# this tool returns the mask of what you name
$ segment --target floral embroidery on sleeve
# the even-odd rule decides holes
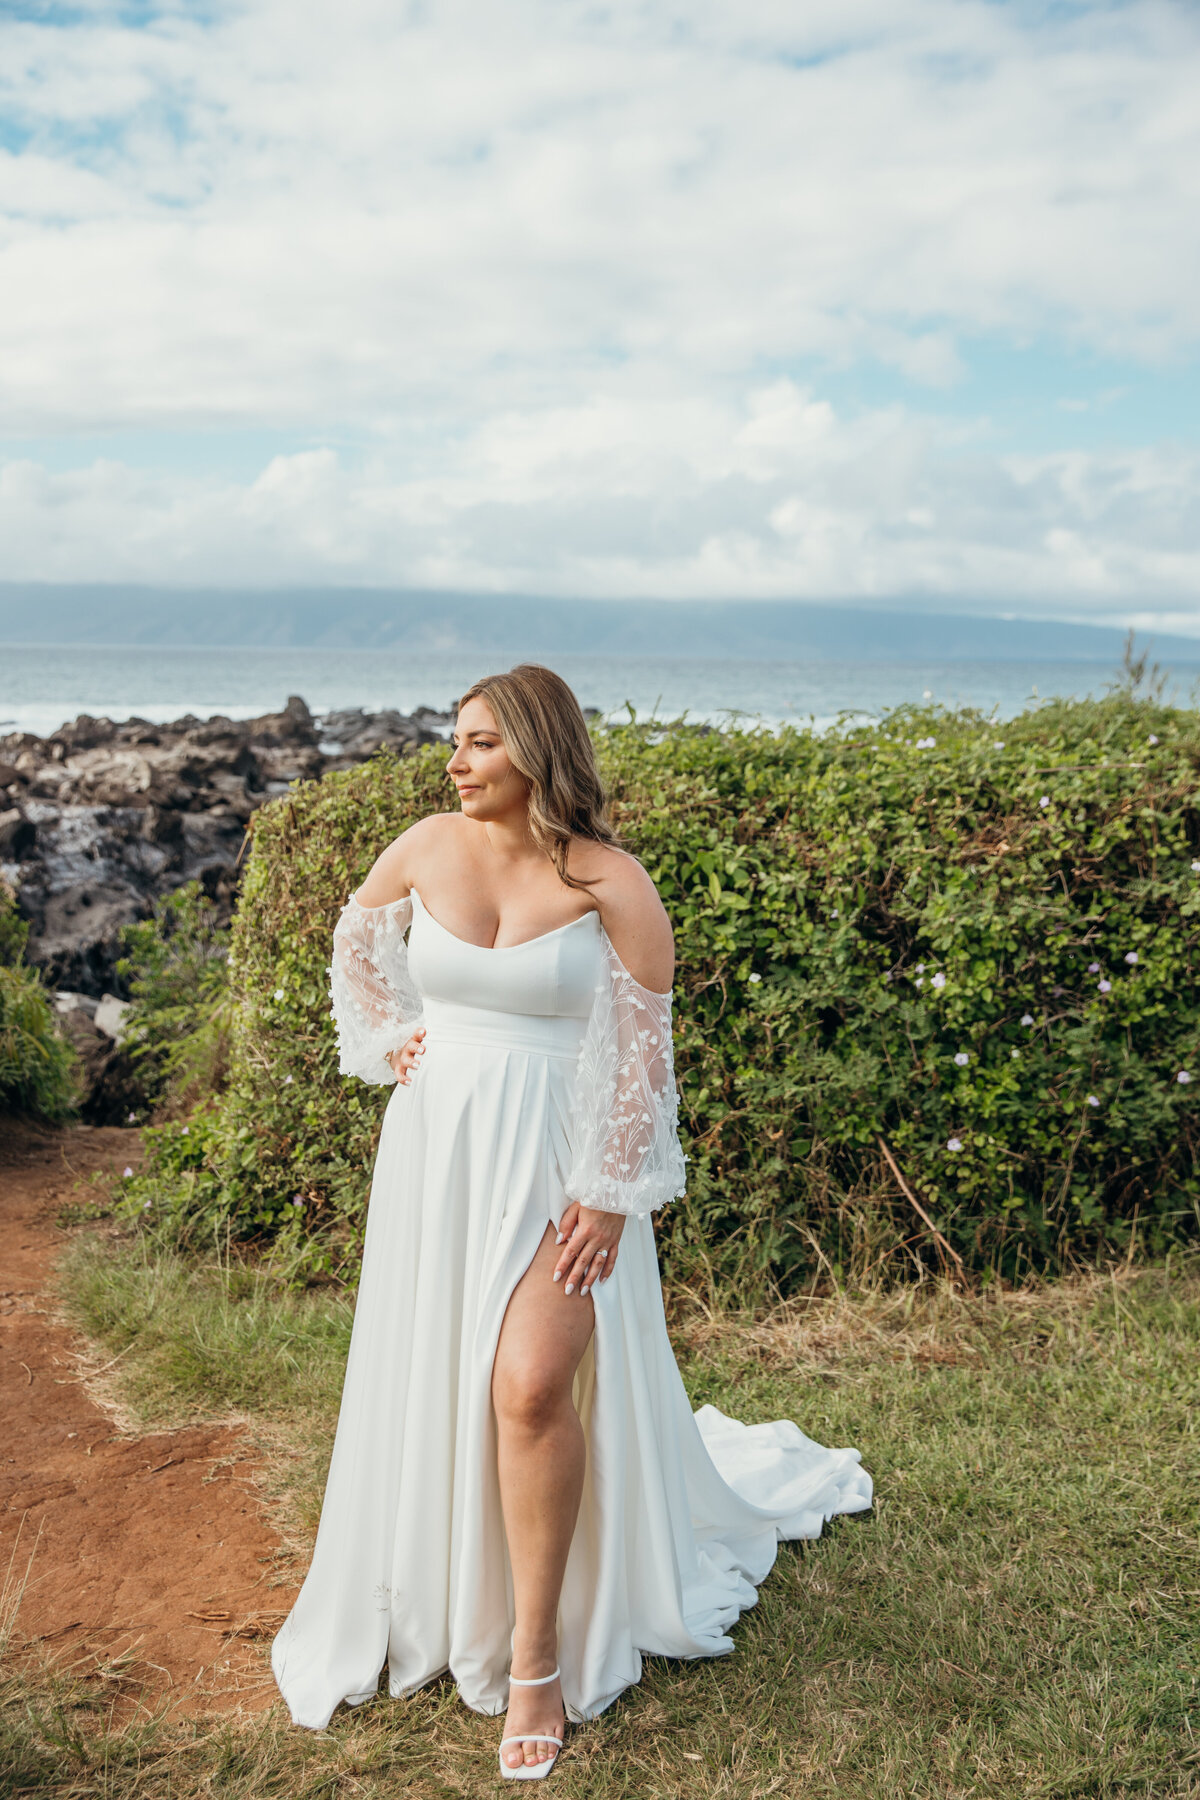
[[[394,1085],[396,1077],[385,1056],[403,1045],[421,1023],[421,998],[409,974],[405,934],[412,919],[412,902],[407,898],[384,907],[364,908],[352,894],[335,927],[330,968],[331,1014],[336,1026],[341,1074],[354,1075],[371,1084]]]

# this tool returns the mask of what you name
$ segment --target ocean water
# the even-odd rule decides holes
[[[353,706],[409,712],[422,704],[444,710],[485,668],[463,653],[255,647],[232,650],[111,646],[0,646],[0,732],[22,730],[45,735],[83,712],[118,720],[136,716],[158,722],[187,713],[245,718],[281,708],[290,694],[300,694],[315,712]],[[687,717],[719,723],[733,717],[826,726],[846,712],[875,716],[902,703],[927,701],[976,707],[1003,720],[1050,696],[1100,696],[1117,677],[1118,669],[1095,662],[884,662],[876,660],[776,662],[669,657],[555,656],[552,661],[583,703],[617,719],[631,706],[639,716]],[[1200,666],[1171,669],[1168,695],[1180,704],[1196,704],[1200,696]]]

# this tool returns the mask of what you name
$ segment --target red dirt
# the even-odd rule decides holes
[[[257,1459],[241,1428],[220,1423],[138,1436],[123,1432],[88,1390],[90,1363],[78,1338],[55,1317],[52,1268],[67,1238],[54,1221],[66,1204],[88,1198],[85,1178],[97,1169],[118,1170],[139,1158],[135,1131],[79,1127],[53,1132],[22,1130],[5,1121],[0,1149],[0,1574],[9,1569],[11,1587],[25,1581],[17,1619],[17,1638],[38,1643],[80,1673],[105,1675],[122,1694],[184,1714],[263,1711],[276,1696],[264,1650],[291,1597],[269,1584],[278,1548],[256,1489]]]

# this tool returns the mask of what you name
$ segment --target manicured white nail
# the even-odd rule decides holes
[[[556,1270],[553,1275],[553,1280],[556,1284],[561,1278],[562,1274],[562,1270]]]
[[[556,1245],[561,1245],[564,1240],[563,1235],[560,1230],[556,1238]]]
[[[570,1295],[574,1290],[574,1285],[575,1284],[568,1282],[565,1288],[565,1294]]]
[[[587,1295],[589,1288],[587,1284],[585,1284],[580,1288],[581,1296]]]

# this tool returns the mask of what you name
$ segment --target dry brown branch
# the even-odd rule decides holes
[[[905,1196],[929,1228],[940,1251],[953,1259],[964,1282],[966,1278],[962,1258],[935,1225],[906,1181],[886,1141],[881,1136],[878,1141],[883,1154]]]

